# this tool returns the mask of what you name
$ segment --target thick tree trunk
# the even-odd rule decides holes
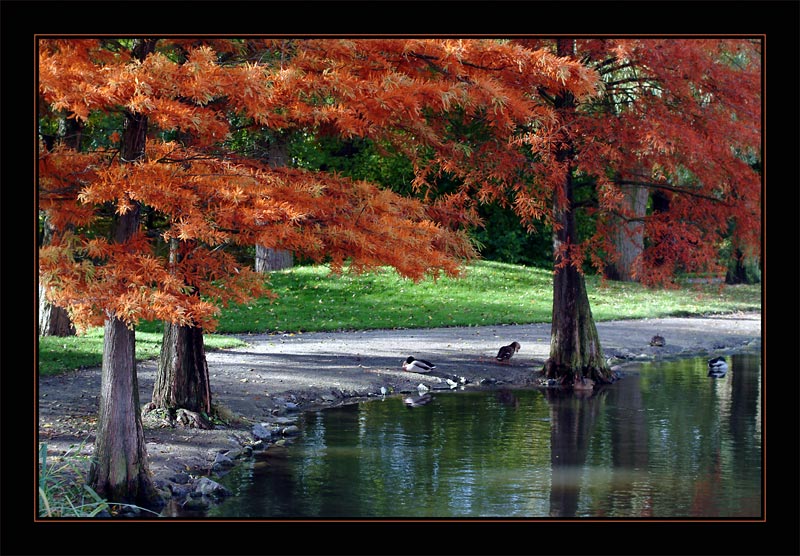
[[[106,318],[101,383],[101,398],[94,457],[89,475],[89,483],[98,494],[113,503],[127,503],[149,508],[157,508],[163,504],[152,482],[149,472],[144,436],[139,407],[138,384],[135,362],[135,332],[127,328],[125,323],[113,316]]]
[[[647,188],[635,186],[625,192],[627,207],[631,212],[633,220],[627,220],[620,217],[612,217],[615,224],[613,240],[618,258],[608,264],[605,269],[605,276],[613,280],[631,282],[637,281],[639,274],[640,256],[644,248],[644,225],[641,219],[645,216],[649,193]]]
[[[89,474],[89,484],[97,493],[113,502],[133,503],[144,507],[155,508],[164,505],[150,478],[139,403],[135,353],[135,332],[114,314],[107,314],[104,332],[100,409],[94,459]],[[127,112],[119,157],[123,163],[133,163],[144,155],[147,129],[147,116]],[[133,209],[114,218],[111,232],[114,243],[125,243],[138,231],[140,217],[139,203],[133,202]],[[156,40],[136,39],[133,51],[135,57],[142,61],[154,48]]]
[[[570,385],[583,378],[590,379],[600,383],[613,381],[613,376],[605,361],[597,331],[590,308],[583,275],[570,265],[556,271],[554,278],[554,290],[551,335],[551,346],[549,359],[545,362],[545,375],[549,378],[554,378],[565,385]]]
[[[254,268],[257,273],[264,273],[293,267],[293,256],[291,252],[287,250],[269,248],[258,244],[255,249],[255,261]],[[267,146],[267,161],[270,166],[274,168],[287,167],[289,160],[287,142],[283,136],[277,136],[271,140]]]
[[[163,341],[160,354],[158,370],[153,392],[152,401],[155,407],[167,409],[173,412],[178,409],[186,409],[193,412],[211,414],[211,395],[207,362],[205,354],[202,328],[165,323]]]
[[[194,414],[195,424],[204,428],[210,427],[209,421],[201,415],[210,415],[211,405],[211,396],[208,369],[204,348],[203,329],[199,327],[181,325],[164,322],[164,331],[157,373],[152,396],[152,403],[155,408],[167,409],[173,419],[177,409],[188,410]],[[174,266],[179,263],[179,241],[173,238],[170,242],[170,264]]]
[[[578,240],[573,203],[574,198],[571,162],[573,151],[567,139],[564,146],[558,153],[558,160],[567,168],[563,185],[562,195],[554,194],[554,217],[560,225],[554,233],[555,272],[554,281],[550,355],[544,366],[545,376],[559,381],[562,385],[571,386],[589,379],[598,382],[612,382],[613,375],[605,361],[591,311],[583,275],[570,259],[570,253],[565,249],[578,244]],[[574,100],[569,94],[557,99],[557,106],[561,111],[568,122],[574,109]],[[569,56],[573,41],[568,39],[558,39],[559,56]]]

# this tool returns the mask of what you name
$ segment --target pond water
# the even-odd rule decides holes
[[[762,427],[761,356],[739,355],[728,358],[730,369],[724,378],[708,378],[705,358],[643,364],[612,385],[584,396],[548,390],[495,390],[488,392],[436,392],[431,404],[409,409],[396,397],[305,414],[300,421],[302,437],[287,448],[270,448],[265,459],[248,463],[222,479],[235,495],[208,512],[207,517],[244,518],[600,518],[762,518]]]

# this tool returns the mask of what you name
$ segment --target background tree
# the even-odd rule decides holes
[[[760,177],[751,162],[760,158],[761,79],[760,42],[754,39],[677,39],[594,39],[574,41],[574,56],[598,71],[604,81],[605,95],[585,108],[586,117],[575,121],[575,136],[580,137],[578,157],[581,175],[592,177],[586,184],[594,190],[585,205],[596,217],[596,266],[610,277],[661,285],[668,284],[677,272],[722,272],[720,249],[725,242],[743,242],[749,252],[760,245]],[[742,229],[733,232],[731,223],[738,222]]]

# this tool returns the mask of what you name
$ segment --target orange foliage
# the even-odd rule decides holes
[[[542,220],[554,226],[553,207],[567,208],[562,186],[569,172],[594,186],[595,237],[570,243],[568,258],[602,263],[608,214],[626,214],[620,194],[635,181],[667,195],[669,211],[646,216],[645,281],[662,281],[677,268],[705,267],[735,221],[736,241],[757,246],[760,232],[760,179],[742,157],[760,157],[760,55],[757,42],[746,39],[583,39],[575,41],[575,57],[557,57],[551,40],[385,39],[162,39],[155,52],[139,63],[123,48],[106,49],[104,41],[92,39],[40,40],[38,89],[46,106],[84,120],[94,112],[131,112],[146,116],[150,130],[145,158],[130,164],[113,152],[78,153],[58,148],[39,157],[39,203],[60,230],[76,224],[74,233],[64,233],[40,253],[40,273],[57,303],[70,306],[77,324],[96,323],[109,310],[132,323],[149,317],[213,327],[214,303],[264,294],[262,278],[237,265],[222,249],[226,244],[261,245],[295,251],[316,260],[330,260],[336,270],[348,262],[357,271],[389,264],[409,278],[457,272],[460,262],[475,255],[464,230],[478,222],[474,203],[496,201],[512,207],[529,227]],[[438,176],[448,175],[462,185],[457,191],[426,205],[368,184],[295,169],[280,169],[221,150],[232,114],[247,116],[255,127],[371,138],[406,155],[415,168],[414,188],[431,191]],[[147,207],[166,222],[164,229],[144,230],[125,245],[112,245],[86,233],[111,214],[132,209],[132,202]],[[173,269],[157,247],[172,238],[179,239],[191,262]],[[158,131],[181,131],[181,143],[161,141]],[[561,110],[559,98],[576,98],[576,109]]]
[[[439,273],[456,274],[462,262],[476,255],[463,228],[476,222],[468,194],[457,193],[427,206],[366,183],[294,169],[277,169],[218,150],[229,129],[228,116],[233,113],[248,115],[256,125],[277,129],[306,128],[385,140],[407,154],[417,167],[457,173],[468,184],[479,184],[485,177],[469,161],[469,148],[448,137],[444,119],[434,115],[460,109],[468,119],[480,118],[496,131],[497,152],[504,151],[509,133],[538,114],[526,91],[535,85],[559,90],[574,81],[576,94],[595,92],[593,77],[579,64],[499,41],[381,40],[236,41],[162,40],[158,49],[139,63],[124,48],[108,49],[100,39],[41,40],[39,60],[39,91],[50,108],[86,120],[91,113],[125,111],[146,116],[151,131],[144,159],[122,162],[116,152],[81,154],[60,149],[41,154],[39,177],[40,208],[48,210],[54,223],[65,230],[73,223],[87,231],[112,214],[131,211],[137,202],[166,221],[165,230],[144,230],[122,245],[76,231],[63,233],[40,252],[40,274],[56,303],[69,307],[78,326],[98,323],[110,312],[134,325],[140,317],[213,327],[214,303],[264,294],[262,278],[239,266],[221,249],[229,243],[290,249],[318,261],[329,260],[336,271],[347,262],[357,272],[389,264],[412,280]],[[158,252],[159,243],[175,238],[192,253],[177,268]],[[177,129],[185,138],[182,144],[160,141],[154,132]],[[498,184],[513,184],[502,163],[486,176]],[[269,52],[281,51],[280,61],[270,62]]]

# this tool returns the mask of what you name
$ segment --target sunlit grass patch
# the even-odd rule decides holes
[[[464,276],[457,278],[441,277],[435,280],[431,278],[415,283],[388,269],[368,274],[332,274],[326,266],[299,267],[271,274],[271,287],[279,296],[273,303],[266,299],[228,308],[220,319],[219,332],[329,331],[334,330],[488,325],[506,323],[533,322],[550,317],[552,299],[550,274],[544,270],[491,262],[482,262],[468,267]]]
[[[445,327],[549,322],[552,315],[552,274],[551,270],[494,262],[482,261],[468,267],[463,277],[427,279],[417,283],[404,279],[390,270],[360,275],[350,274],[334,275],[326,266],[300,267],[273,273],[270,286],[279,295],[276,301],[261,299],[226,309],[221,317],[218,331],[222,333],[321,331],[360,329]],[[606,282],[595,276],[587,276],[587,288],[594,317],[599,320],[642,318],[750,310],[760,310],[760,285],[740,286],[696,285],[676,290],[648,289],[636,283]]]

